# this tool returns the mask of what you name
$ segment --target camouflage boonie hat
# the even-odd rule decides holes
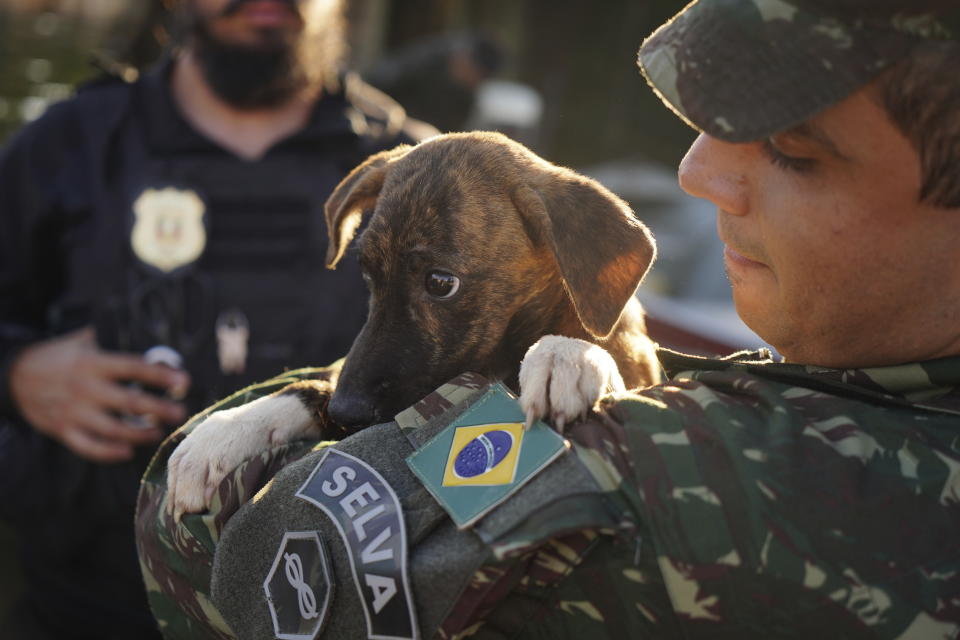
[[[931,39],[960,40],[960,0],[696,0],[647,38],[639,52],[640,69],[659,97],[692,127],[729,142],[745,142],[761,139],[800,123],[854,92],[884,69],[906,56],[917,43]]]

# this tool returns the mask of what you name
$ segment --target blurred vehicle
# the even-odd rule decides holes
[[[653,162],[627,158],[581,168],[581,172],[597,180],[629,203],[637,216],[651,229],[657,241],[658,258],[637,294],[647,313],[650,334],[661,346],[680,351],[704,355],[724,355],[738,350],[771,348],[743,323],[736,314],[723,266],[723,246],[716,233],[716,211],[710,203],[690,196],[680,189],[675,172]]]

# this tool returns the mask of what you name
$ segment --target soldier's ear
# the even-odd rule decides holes
[[[390,163],[406,154],[412,147],[408,145],[401,145],[393,149],[372,155],[348,174],[338,185],[325,203],[325,216],[328,234],[328,246],[325,261],[327,268],[334,269],[352,240],[362,220],[363,215],[374,207],[389,170]]]

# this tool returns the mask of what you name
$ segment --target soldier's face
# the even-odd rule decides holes
[[[701,134],[679,167],[681,187],[718,205],[718,233],[726,246],[725,263],[738,313],[745,322],[791,362],[838,367],[858,367],[900,363],[960,353],[960,261],[956,258],[960,232],[960,210],[939,208],[919,202],[921,170],[917,152],[893,124],[880,105],[874,87],[867,87],[794,129],[755,143],[731,144]]]

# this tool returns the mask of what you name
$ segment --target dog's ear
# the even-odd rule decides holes
[[[372,208],[378,197],[389,169],[390,162],[406,154],[412,147],[408,145],[401,145],[393,149],[372,155],[350,172],[337,186],[327,200],[324,208],[328,234],[328,246],[325,261],[327,268],[334,269],[352,240],[361,222],[364,212]]]
[[[518,187],[513,192],[513,200],[535,245],[550,247],[569,296],[584,327],[592,336],[600,338],[608,336],[618,321],[625,306],[636,291],[655,256],[655,243],[646,226],[636,219],[628,205],[597,182],[568,170],[557,168],[546,177]]]

